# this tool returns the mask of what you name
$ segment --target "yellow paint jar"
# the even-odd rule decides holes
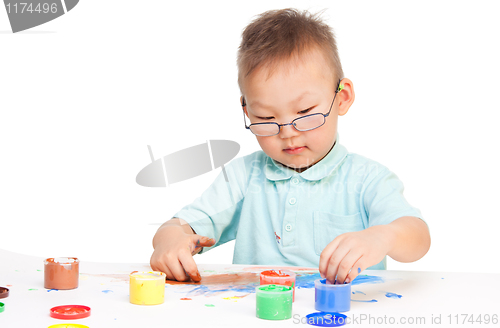
[[[132,304],[145,305],[151,305],[162,304],[164,300],[165,283],[166,275],[162,272],[153,271],[151,272],[132,272],[130,275],[130,301]]]

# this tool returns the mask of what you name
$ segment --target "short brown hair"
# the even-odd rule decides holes
[[[238,72],[238,83],[242,92],[243,79],[249,76],[252,72],[261,67],[269,68],[271,73],[281,62],[289,60],[294,55],[299,55],[305,50],[310,50],[316,47],[321,51],[333,70],[334,83],[343,78],[343,72],[339,57],[333,30],[319,18],[321,12],[313,15],[307,11],[301,12],[295,9],[272,10],[262,13],[245,28],[242,34],[242,40],[238,52],[237,60]]]

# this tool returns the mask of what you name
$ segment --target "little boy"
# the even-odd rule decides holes
[[[349,153],[339,142],[337,131],[337,117],[345,115],[354,101],[353,83],[343,75],[335,40],[330,28],[315,15],[290,9],[264,12],[244,30],[238,54],[239,84],[242,95],[240,99],[246,127],[256,136],[262,150],[235,160],[226,166],[227,179],[221,174],[201,196],[160,227],[153,239],[154,252],[151,258],[151,268],[166,273],[168,279],[200,281],[200,276],[192,256],[208,248],[236,239],[233,260],[235,264],[319,266],[320,275],[333,283],[349,283],[364,269],[386,269],[385,258],[387,254],[399,262],[414,262],[426,254],[430,246],[430,236],[419,210],[409,205],[403,196],[403,185],[397,177],[385,167],[360,155]]]

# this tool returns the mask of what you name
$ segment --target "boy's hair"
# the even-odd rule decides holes
[[[306,11],[301,12],[295,9],[270,10],[261,14],[245,28],[242,34],[242,40],[238,52],[237,60],[238,72],[238,84],[243,94],[243,79],[249,76],[252,72],[261,67],[266,67],[271,75],[279,64],[291,59],[293,55],[299,56],[304,51],[308,51],[315,48],[320,49],[333,71],[332,75],[335,82],[343,78],[343,72],[339,57],[335,39],[332,29],[319,18],[321,12],[313,15]]]

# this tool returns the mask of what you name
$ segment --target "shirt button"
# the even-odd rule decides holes
[[[290,200],[289,198],[289,204],[294,205],[296,203],[296,199],[295,198],[291,198]]]
[[[289,232],[292,230],[292,225],[291,224],[287,224],[285,227],[285,230]]]
[[[299,180],[296,178],[295,177],[292,181],[292,184],[296,185],[299,184]]]

